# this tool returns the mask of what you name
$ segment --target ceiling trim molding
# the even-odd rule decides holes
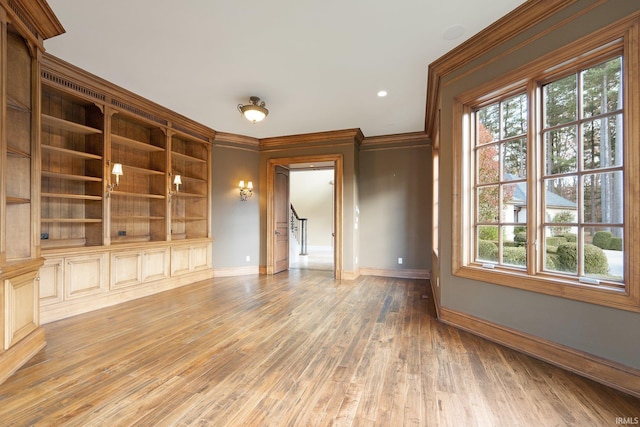
[[[248,148],[253,150],[251,151],[259,151],[260,140],[256,138],[237,134],[222,132],[217,132],[213,141],[214,146],[237,147]]]
[[[18,21],[29,30],[34,37],[33,41],[42,46],[42,41],[64,33],[65,30],[53,11],[49,6],[45,0],[0,0],[0,3],[12,18],[13,21]]]
[[[339,130],[287,136],[259,139],[260,149],[269,149],[289,147],[295,147],[315,145],[329,143],[334,144],[340,142],[345,142],[354,143],[358,146],[363,142],[364,136],[359,128],[351,129]]]
[[[361,145],[361,150],[385,149],[398,148],[405,148],[419,146],[431,146],[431,141],[425,132],[412,132],[409,133],[385,135],[369,137],[365,137]]]
[[[440,82],[443,77],[458,69],[469,62],[485,54],[494,48],[543,21],[554,14],[576,2],[578,0],[529,0],[523,4],[430,64],[428,72],[425,123],[425,133],[429,138],[433,134],[440,93]]]

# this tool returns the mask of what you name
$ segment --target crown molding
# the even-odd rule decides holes
[[[430,64],[428,72],[425,123],[425,133],[432,138],[434,129],[440,91],[440,82],[442,78],[471,61],[485,54],[501,44],[534,26],[576,2],[578,0],[529,0]]]

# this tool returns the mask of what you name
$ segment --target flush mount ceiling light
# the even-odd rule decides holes
[[[265,102],[260,101],[260,97],[252,96],[248,99],[250,99],[250,104],[245,105],[239,104],[238,109],[245,118],[250,121],[254,123],[254,124],[261,121],[268,115],[269,111],[265,107]]]

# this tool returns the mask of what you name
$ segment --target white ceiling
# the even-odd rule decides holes
[[[521,4],[524,0],[270,0],[108,0],[47,0],[67,32],[44,42],[49,53],[216,130],[261,138],[353,128],[359,128],[367,136],[423,131],[428,64]],[[236,108],[239,103],[247,104],[250,95],[260,96],[271,113],[264,121],[254,125],[242,118]],[[382,99],[376,95],[379,90],[388,90],[388,96]]]

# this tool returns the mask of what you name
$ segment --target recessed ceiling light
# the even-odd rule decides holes
[[[381,90],[377,93],[378,98],[379,97],[384,97],[388,95],[387,91]]]
[[[443,33],[443,39],[446,40],[454,40],[460,38],[466,31],[465,27],[461,25],[453,25],[445,30]]]

